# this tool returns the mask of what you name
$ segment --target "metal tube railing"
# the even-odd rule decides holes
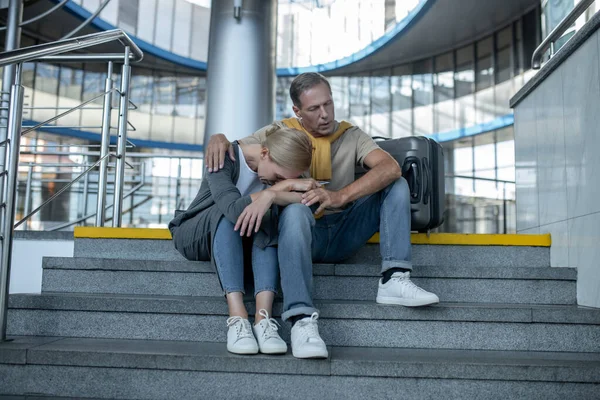
[[[13,224],[16,209],[15,204],[17,188],[17,174],[19,158],[20,132],[20,128],[22,121],[22,111],[24,88],[21,84],[21,66],[17,65],[15,76],[15,84],[11,87],[10,108],[8,118],[8,142],[6,148],[6,160],[5,167],[8,172],[5,176],[6,180],[4,187],[4,202],[2,210],[3,217],[2,236],[2,249],[0,275],[0,341],[6,341],[6,320],[8,308],[7,302],[9,289],[10,277],[10,270],[12,251],[12,242],[14,229]]]
[[[107,153],[93,165],[60,190],[40,206],[25,216],[22,220],[15,224],[16,203],[20,141],[22,135],[73,111],[69,111],[22,132],[22,125],[24,89],[21,83],[22,63],[36,61],[43,57],[52,56],[118,40],[125,46],[120,93],[121,97],[119,123],[119,140],[117,148],[117,163],[115,184],[123,185],[127,140],[127,114],[129,106],[128,96],[131,70],[130,61],[141,61],[144,54],[135,43],[121,30],[112,30],[54,42],[0,53],[0,67],[12,68],[14,63],[16,72],[10,90],[10,101],[8,107],[8,126],[6,139],[0,136],[0,140],[6,145],[5,161],[2,163],[7,171],[1,171],[0,192],[4,199],[1,205],[0,216],[1,237],[0,274],[0,342],[6,341],[6,327],[12,248],[13,230],[87,174],[111,154]],[[122,186],[115,195],[116,200],[114,208],[120,213],[122,209]],[[8,34],[15,34],[15,27],[22,21],[10,18],[8,28]],[[115,213],[113,225],[120,226],[121,215]],[[109,136],[110,126],[102,126],[103,134]],[[15,4],[22,4],[20,0],[12,0],[10,9],[16,9]],[[107,92],[112,93],[111,87]]]
[[[19,49],[0,53],[0,67],[13,64],[36,61],[43,57],[56,55],[67,52],[86,48],[118,40],[125,46],[130,48],[130,52],[133,56],[132,61],[137,62],[143,60],[143,53],[139,48],[124,31],[116,29],[58,41]],[[127,58],[130,58],[128,53]]]
[[[96,212],[96,226],[103,227],[105,220],[106,198],[107,172],[107,160],[103,157],[109,152],[110,136],[111,108],[112,100],[112,92],[106,95],[104,99],[102,123],[103,127],[102,134],[100,155],[103,160],[100,165],[99,174],[99,185]],[[108,66],[107,77],[105,83],[105,92],[110,91],[113,84],[112,78],[113,68],[113,63],[109,61]]]
[[[113,227],[121,227],[122,222],[123,192],[124,169],[127,140],[127,125],[129,89],[129,85],[131,73],[131,68],[129,62],[129,48],[125,47],[125,61],[122,67],[121,72],[120,101],[120,105],[118,125],[117,160],[117,165],[115,173],[115,194],[113,198]]]
[[[593,4],[595,0],[580,0],[569,14],[555,27],[535,50],[532,56],[532,69],[539,69],[541,66],[541,61],[544,54],[549,48],[551,49],[550,57],[554,56],[554,44],[575,21]]]

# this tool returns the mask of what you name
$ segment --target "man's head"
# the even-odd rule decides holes
[[[324,76],[318,73],[304,73],[297,76],[292,82],[290,88],[290,96],[293,103],[293,111],[300,120],[304,128],[315,137],[327,136],[334,132],[334,118],[335,120],[334,106],[330,84]]]

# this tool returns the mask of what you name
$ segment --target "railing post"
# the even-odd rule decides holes
[[[15,84],[11,87],[9,114],[8,117],[8,142],[6,146],[5,160],[8,165],[7,172],[4,176],[6,180],[3,199],[4,206],[2,210],[3,217],[2,236],[2,251],[0,269],[0,342],[6,341],[6,329],[8,306],[8,298],[10,279],[10,273],[12,250],[12,241],[14,229],[15,205],[17,182],[22,119],[23,95],[24,89],[21,85],[21,63],[16,67],[15,78]]]
[[[30,163],[29,167],[27,177],[25,192],[25,194],[24,215],[28,215],[30,213],[31,209],[31,197],[32,185],[34,165]],[[26,230],[29,225],[29,219],[26,224],[25,228]]]
[[[4,51],[8,51],[16,49],[20,47],[21,29],[19,26],[22,22],[23,8],[23,0],[10,0],[6,25],[7,26]],[[0,108],[0,141],[6,140],[8,133],[7,125],[9,102],[11,89],[15,78],[15,65],[6,65],[3,70],[1,99]],[[0,166],[6,166],[5,152],[0,150]],[[0,194],[4,192],[4,180],[0,178]],[[2,216],[0,218],[0,226],[3,226]]]
[[[129,101],[129,87],[131,71],[129,60],[130,48],[125,46],[125,56],[121,74],[120,97],[119,111],[118,130],[117,155],[115,174],[113,210],[113,227],[121,227],[122,221],[123,193],[126,149],[127,143],[127,124]]]
[[[103,227],[105,219],[106,199],[107,175],[107,168],[109,160],[109,157],[103,158],[109,153],[110,137],[111,111],[112,107],[112,91],[113,82],[112,78],[113,70],[113,62],[108,63],[107,77],[105,84],[105,93],[109,92],[104,96],[102,125],[101,144],[100,156],[102,160],[99,167],[98,186],[98,192],[96,212],[96,226]]]

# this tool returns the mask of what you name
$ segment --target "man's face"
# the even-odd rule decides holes
[[[294,111],[301,121],[304,128],[315,137],[320,137],[332,134],[334,130],[334,105],[331,93],[328,87],[325,83],[321,83],[303,92],[300,96],[301,108],[293,106]]]

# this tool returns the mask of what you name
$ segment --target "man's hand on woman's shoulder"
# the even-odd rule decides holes
[[[225,153],[228,152],[229,156],[232,161],[235,161],[235,157],[232,144],[228,140],[225,135],[219,133],[211,136],[205,150],[205,162],[209,172],[216,172],[224,167]]]

